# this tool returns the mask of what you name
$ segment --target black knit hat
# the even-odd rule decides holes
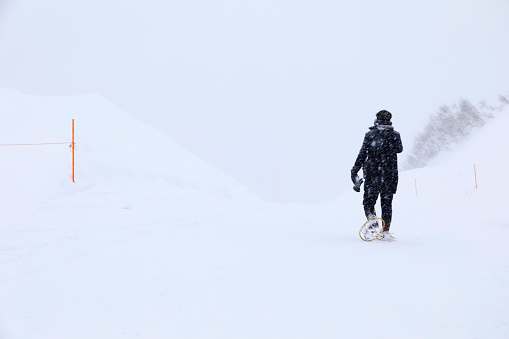
[[[377,119],[383,121],[390,121],[392,117],[392,115],[389,111],[385,110],[380,110],[376,115]]]

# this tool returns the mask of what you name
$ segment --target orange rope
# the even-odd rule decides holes
[[[66,144],[71,144],[71,142],[65,142],[63,143],[44,143],[26,144],[0,144],[0,146],[30,146],[45,145],[49,145]]]
[[[478,173],[485,174],[509,174],[509,172],[488,172],[482,171]]]

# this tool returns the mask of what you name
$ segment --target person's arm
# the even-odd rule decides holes
[[[403,151],[403,147],[400,135],[398,132],[395,132],[394,145],[394,150],[396,153],[400,153]]]
[[[357,174],[362,167],[365,161],[366,161],[368,148],[367,145],[367,137],[365,136],[363,143],[356,160],[351,170],[351,177],[354,184],[357,184],[358,180],[358,178]]]

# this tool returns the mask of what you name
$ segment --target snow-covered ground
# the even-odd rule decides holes
[[[163,135],[133,119],[100,97],[46,98],[26,96],[10,90],[0,90],[0,143],[70,142],[71,118],[76,120],[76,184],[71,183],[71,155],[66,145],[0,147],[0,339],[61,338],[464,338],[509,338],[509,253],[506,242],[509,237],[509,222],[505,215],[509,185],[509,161],[503,149],[508,143],[509,111],[502,112],[466,142],[434,162],[428,168],[401,173],[399,190],[395,198],[392,230],[399,241],[366,243],[360,240],[357,232],[363,222],[362,195],[351,191],[327,205],[274,204],[263,202],[228,176],[186,152]],[[474,189],[474,162],[477,170],[478,189]]]

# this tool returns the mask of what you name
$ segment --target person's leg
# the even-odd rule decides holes
[[[375,185],[371,186],[372,185],[368,186],[365,185],[364,193],[364,197],[363,201],[364,211],[367,219],[370,219],[374,217],[375,213],[375,207],[374,209],[379,193],[379,191]]]
[[[383,192],[382,191],[381,196],[382,218],[385,222],[385,226],[384,231],[389,231],[392,219],[392,209],[393,193],[387,193]]]

